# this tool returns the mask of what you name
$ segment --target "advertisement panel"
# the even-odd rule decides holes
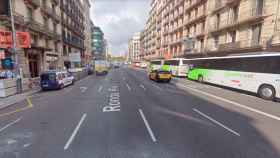
[[[17,43],[16,43],[18,48],[30,48],[31,46],[31,38],[29,32],[17,32],[16,35]],[[12,34],[10,31],[0,31],[0,48],[11,48],[13,43]]]
[[[70,53],[69,56],[69,60],[72,62],[81,62],[81,58],[80,53]]]

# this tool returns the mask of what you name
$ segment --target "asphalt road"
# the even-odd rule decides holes
[[[128,68],[113,69],[107,76],[90,76],[72,86],[59,91],[51,91],[38,93],[25,102],[18,103],[12,107],[0,111],[0,157],[7,158],[221,158],[280,158],[280,103],[265,101],[252,95],[204,84],[188,81],[184,79],[174,79],[171,84],[158,83],[148,80],[146,71]]]

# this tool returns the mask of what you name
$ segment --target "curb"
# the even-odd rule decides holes
[[[22,96],[20,97],[21,96],[17,96],[21,98],[18,99],[13,99],[13,101],[7,103],[2,105],[0,105],[0,110],[1,110],[13,105],[26,99],[30,96],[41,91],[41,89],[36,89],[38,90],[34,90],[26,93],[27,94],[22,93],[24,94],[18,94]],[[10,96],[13,97],[17,97],[15,96]]]

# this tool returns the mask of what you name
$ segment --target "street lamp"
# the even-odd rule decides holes
[[[18,62],[18,56],[16,48],[16,32],[14,23],[13,8],[12,0],[9,0],[10,14],[12,30],[12,37],[13,41],[12,48],[13,59],[15,63],[14,62],[14,66],[16,70],[16,81],[17,93],[21,93],[22,91],[21,75]]]

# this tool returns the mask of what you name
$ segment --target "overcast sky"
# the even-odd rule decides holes
[[[91,17],[93,21],[96,26],[100,26],[103,31],[105,35],[105,38],[109,41],[110,47],[111,52],[115,55],[119,55],[127,52],[128,48],[128,42],[135,32],[141,31],[144,27],[147,17],[148,19],[149,6],[150,0],[92,0],[93,4],[91,8]]]

